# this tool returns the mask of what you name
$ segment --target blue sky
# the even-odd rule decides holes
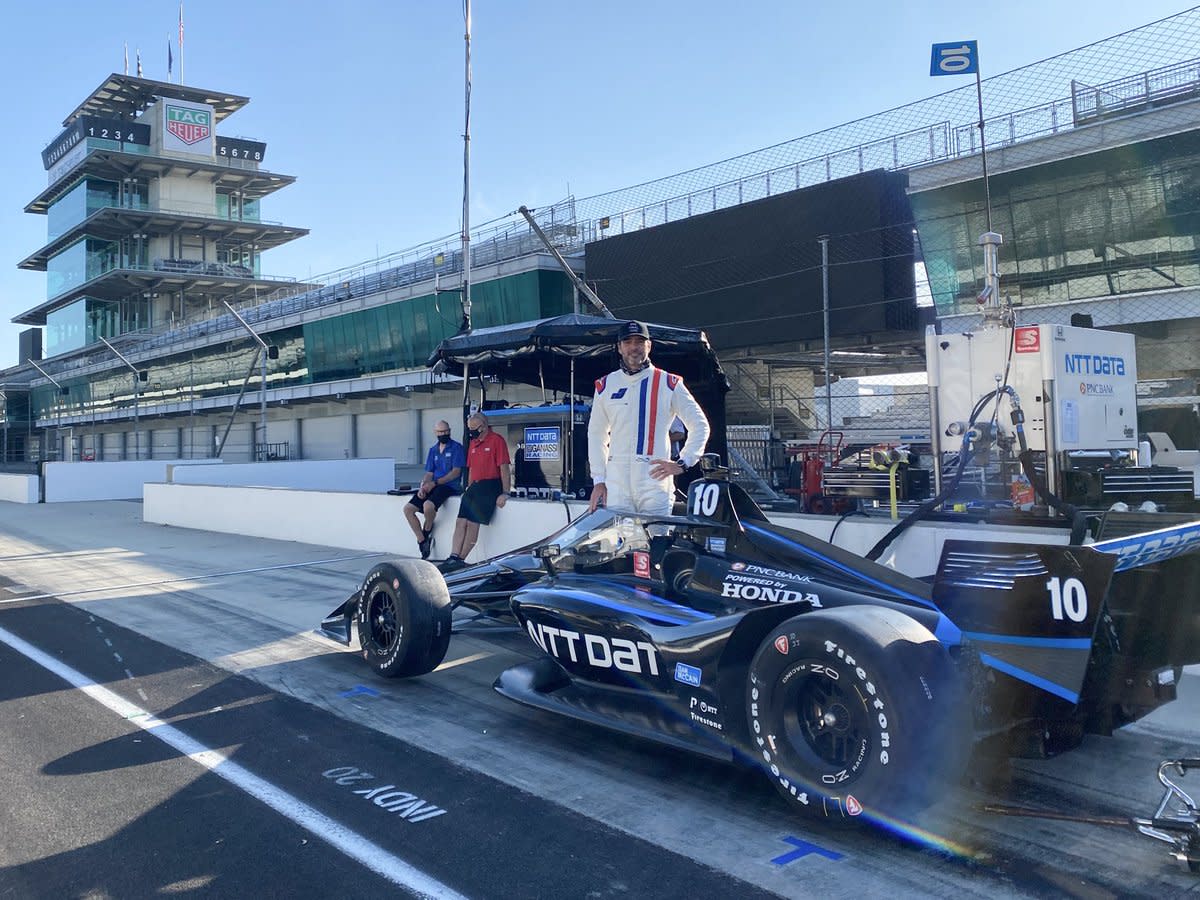
[[[513,210],[625,187],[790,139],[946,90],[953,80],[928,78],[930,42],[978,39],[986,77],[1184,10],[1187,4],[1143,0],[1139,3],[1012,0],[1003,4],[876,2],[817,4],[800,0],[551,2],[547,0],[475,0],[473,12],[472,223],[480,223]],[[296,184],[264,202],[262,217],[312,229],[312,235],[264,256],[264,273],[305,278],[454,233],[460,226],[462,182],[463,28],[461,0],[343,0],[339,3],[190,0],[184,5],[186,83],[249,96],[252,103],[220,126],[220,133],[267,141],[266,168],[299,177]],[[139,47],[146,77],[166,79],[166,42],[178,34],[176,0],[128,0],[115,4],[64,1],[8,5],[0,34],[0,49],[10,85],[0,167],[0,367],[16,363],[19,330],[7,320],[44,299],[45,275],[16,270],[16,263],[45,242],[46,219],[21,211],[46,183],[39,153],[61,129],[61,120],[110,73],[122,71],[122,43],[128,41],[131,71]]]

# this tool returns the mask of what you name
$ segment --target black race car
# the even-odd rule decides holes
[[[762,768],[796,808],[827,817],[913,816],[932,801],[944,784],[957,779],[975,741],[1002,737],[1016,752],[1050,755],[1077,745],[1085,732],[1108,733],[1172,699],[1182,665],[1200,661],[1200,601],[1197,597],[1200,522],[1181,522],[1153,530],[1164,518],[1126,516],[1088,547],[948,541],[932,583],[914,579],[805,534],[772,524],[726,472],[710,465],[705,477],[690,487],[685,515],[656,518],[602,510],[581,517],[544,542],[444,576],[429,563],[406,559],[376,565],[357,592],[323,622],[321,631],[349,645],[354,622],[364,658],[384,677],[418,676],[438,667],[448,648],[453,608],[464,605],[483,615],[514,619],[543,654],[499,674],[495,690],[519,702],[715,758],[747,761]],[[1127,536],[1102,539],[1119,524]]]

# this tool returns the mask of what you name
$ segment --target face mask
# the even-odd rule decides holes
[[[478,438],[482,432],[478,429],[471,429],[467,431],[467,435],[471,440]]]
[[[451,440],[451,436],[447,434],[440,434],[436,436],[438,443],[443,445],[447,444]]]

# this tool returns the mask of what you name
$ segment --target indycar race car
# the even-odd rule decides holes
[[[1127,514],[1119,523],[1126,536],[1106,537],[1116,525],[1101,522],[1094,543],[1074,546],[947,541],[932,582],[910,577],[808,535],[773,524],[725,471],[707,459],[704,477],[690,485],[685,514],[650,518],[601,509],[581,517],[539,544],[445,575],[425,561],[403,559],[373,566],[359,590],[321,624],[323,633],[350,645],[354,625],[364,658],[383,677],[417,676],[434,670],[446,655],[455,607],[515,621],[540,651],[537,658],[501,672],[494,689],[513,700],[702,755],[759,766],[797,809],[832,818],[914,817],[959,777],[977,740],[1002,740],[1012,753],[1051,755],[1075,747],[1086,733],[1107,734],[1173,699],[1182,666],[1200,661],[1199,521],[1180,521],[1161,528],[1162,516]]]

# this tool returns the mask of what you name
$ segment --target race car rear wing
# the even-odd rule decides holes
[[[1104,540],[1094,544],[1092,548],[1117,556],[1116,572],[1120,572],[1165,561],[1200,550],[1200,521],[1191,521],[1142,533]],[[1196,591],[1198,586],[1192,585],[1192,590]]]
[[[1200,661],[1200,522],[1186,522],[1159,529],[1105,540],[1086,546],[1043,546],[952,541],[945,544],[933,587],[933,601],[961,630],[986,665],[1075,705],[1088,693],[1096,702],[1151,706],[1163,701],[1155,694],[1157,673]],[[1098,644],[1104,646],[1105,675],[1094,656]]]
[[[934,604],[962,630],[964,640],[972,642],[984,664],[1069,702],[1077,704],[1086,674],[1098,623],[1115,566],[1115,558],[1089,547],[1044,546],[968,541],[946,541],[932,591]]]

